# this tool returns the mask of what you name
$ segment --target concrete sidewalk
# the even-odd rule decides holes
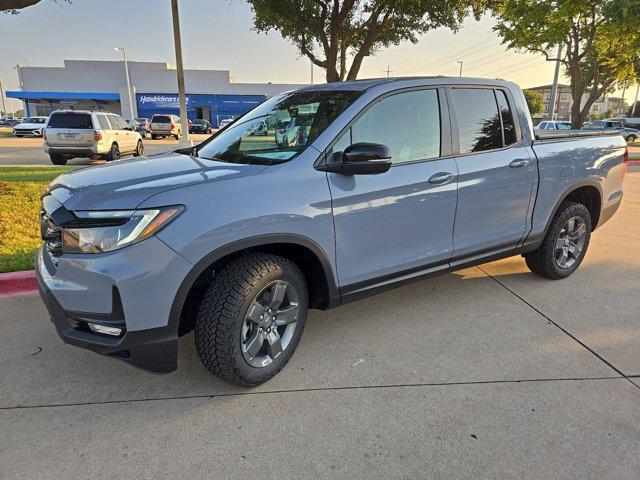
[[[576,275],[557,283],[531,275],[519,256],[421,282],[327,312],[312,312],[298,350],[285,370],[267,384],[252,390],[235,388],[212,377],[198,362],[191,335],[181,338],[179,370],[167,376],[153,376],[114,360],[62,344],[37,297],[0,299],[0,382],[0,478],[354,478],[470,478],[567,479],[638,478],[640,460],[640,253],[635,246],[640,235],[640,174],[630,172],[625,181],[625,197],[620,213],[594,234],[587,258]]]

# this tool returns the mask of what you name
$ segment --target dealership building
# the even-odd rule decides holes
[[[76,109],[101,110],[117,113],[128,119],[132,117],[136,118],[145,117],[149,118],[156,113],[169,113],[179,115],[179,107],[176,69],[166,63],[128,61],[131,90],[129,94],[126,77],[124,61],[102,61],[64,60],[64,67],[43,67],[21,66],[17,68],[20,91],[6,91],[7,97],[23,100],[25,116],[47,115],[58,109]],[[301,87],[295,84],[282,84],[234,83],[227,70],[185,70],[185,84],[188,117],[193,120],[199,118],[208,120],[216,127],[221,120],[239,116],[265,100],[279,93]]]

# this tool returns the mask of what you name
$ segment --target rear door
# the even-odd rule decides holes
[[[65,111],[63,112],[53,112],[49,119],[46,130],[46,141],[50,146],[59,147],[89,147],[95,142],[94,137],[94,128],[91,113],[81,112]]]
[[[388,172],[377,175],[348,175],[328,173],[334,217],[338,276],[343,294],[356,296],[361,292],[404,275],[410,276],[429,268],[437,269],[447,267],[452,253],[452,236],[456,204],[456,163],[451,155],[448,111],[444,91],[432,88],[392,93],[378,100],[368,107],[339,138],[329,154],[334,155],[353,143],[370,142],[385,144],[391,148],[393,165]]]
[[[110,116],[110,119],[112,126],[115,139],[119,146],[121,152],[131,152],[135,147],[133,136],[125,119],[115,114]]]
[[[535,170],[535,157],[528,146],[523,141],[512,98],[507,90],[486,88],[456,88],[448,89],[454,128],[454,148],[459,175],[458,182],[458,202],[453,239],[454,248],[452,265],[472,255],[513,249],[524,236],[527,226],[534,188]]]

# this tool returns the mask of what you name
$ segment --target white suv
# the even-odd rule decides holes
[[[170,114],[154,114],[150,123],[150,130],[152,139],[156,139],[160,137],[164,137],[173,136],[177,141],[182,134],[180,117]]]
[[[108,161],[115,160],[124,154],[143,155],[144,149],[141,136],[121,116],[106,112],[75,110],[59,110],[53,112],[50,116],[43,132],[44,142],[44,151],[48,153],[53,164],[58,165],[65,165],[70,158],[82,157],[95,159],[103,158]]]

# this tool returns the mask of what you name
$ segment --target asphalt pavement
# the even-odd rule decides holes
[[[637,479],[640,467],[640,349],[640,173],[629,173],[625,181],[625,195],[620,212],[594,234],[585,262],[571,278],[554,282],[530,274],[520,256],[411,284],[328,312],[312,311],[300,345],[288,366],[275,378],[256,389],[239,389],[212,377],[197,360],[191,333],[180,340],[179,370],[164,376],[148,374],[115,360],[64,344],[57,336],[38,297],[0,298],[0,479],[54,478],[219,479],[235,478],[296,479],[330,478],[537,479]]]

